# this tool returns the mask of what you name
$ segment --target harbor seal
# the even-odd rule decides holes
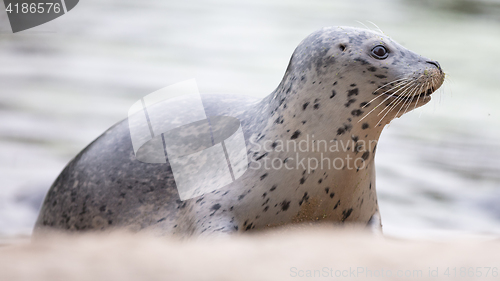
[[[445,75],[438,63],[411,52],[385,35],[369,30],[347,27],[330,27],[316,31],[303,40],[295,50],[281,82],[273,92],[262,100],[214,95],[203,96],[203,105],[207,116],[233,116],[239,119],[246,142],[249,165],[245,173],[231,184],[195,198],[180,200],[170,164],[151,164],[137,161],[132,146],[127,119],[109,129],[81,152],[68,164],[47,193],[34,229],[35,235],[50,229],[78,231],[124,228],[133,231],[152,231],[161,235],[180,235],[184,236],[224,234],[262,229],[304,222],[353,223],[381,227],[376,191],[374,158],[378,139],[385,125],[395,118],[429,102],[432,93],[442,85]]]

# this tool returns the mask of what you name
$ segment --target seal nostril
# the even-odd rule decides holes
[[[442,72],[442,70],[440,64],[436,61],[426,61],[426,62],[435,66]]]

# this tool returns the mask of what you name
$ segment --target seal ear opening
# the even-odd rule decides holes
[[[345,51],[346,47],[344,44],[340,44],[339,47],[339,48],[343,53]]]

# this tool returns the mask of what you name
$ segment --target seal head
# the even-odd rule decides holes
[[[405,48],[385,35],[369,30],[347,27],[333,27],[320,30],[312,34],[302,41],[293,54],[282,84],[290,83],[291,78],[298,77],[299,83],[313,79],[316,87],[302,98],[307,98],[327,85],[332,86],[330,98],[334,98],[338,94],[345,99],[344,107],[352,109],[352,115],[376,126],[387,124],[393,119],[427,103],[431,100],[430,95],[443,84],[445,75],[438,62],[423,57]],[[282,89],[277,88],[276,95],[281,95]],[[347,93],[342,92],[338,89],[347,89]]]

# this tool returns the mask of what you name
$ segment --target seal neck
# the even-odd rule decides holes
[[[383,129],[387,122],[376,123],[373,118],[361,120],[363,101],[356,97],[371,94],[363,93],[362,87],[352,87],[354,81],[342,80],[326,83],[305,75],[299,76],[288,69],[282,81],[273,92],[256,105],[256,109],[265,117],[257,122],[264,121],[259,132],[263,133],[255,138],[265,141],[288,140],[300,140],[308,137],[312,139],[329,143],[341,141],[346,145],[348,141],[354,143],[362,141],[366,143],[377,142]],[[372,116],[377,116],[377,112],[373,112]]]

